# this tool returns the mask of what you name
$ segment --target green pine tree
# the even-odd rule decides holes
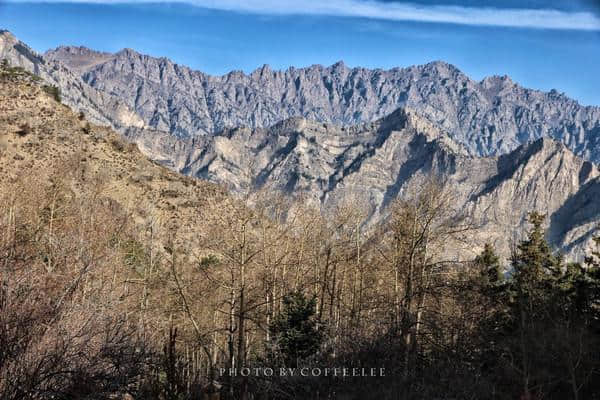
[[[545,239],[542,225],[545,217],[539,213],[533,212],[529,214],[529,221],[533,226],[528,235],[528,238],[520,243],[517,248],[517,252],[513,256],[512,263],[514,270],[516,280],[521,290],[527,290],[531,289],[538,284],[548,279],[559,275],[562,267],[562,257],[555,255],[550,246]]]
[[[585,274],[584,276],[586,296],[586,305],[593,330],[600,336],[600,236],[594,238],[595,248],[585,260]]]
[[[495,286],[504,281],[499,258],[491,244],[486,243],[483,252],[475,258],[475,264],[479,271],[482,285],[485,287],[488,286]]]
[[[553,378],[553,374],[550,350],[552,346],[551,340],[545,333],[556,323],[550,319],[555,299],[554,294],[557,281],[563,268],[561,257],[555,255],[544,237],[545,232],[542,227],[544,216],[534,212],[529,215],[529,221],[532,225],[527,239],[520,242],[515,253],[512,258],[513,276],[509,286],[510,294],[510,307],[512,316],[506,343],[507,354],[510,354],[512,367],[519,377],[521,382],[520,397],[530,398],[534,395],[533,390],[541,391]]]
[[[269,328],[274,346],[285,363],[286,366],[292,367],[297,365],[299,361],[314,355],[318,352],[321,342],[321,335],[317,328],[314,318],[315,312],[316,302],[315,298],[308,299],[302,292],[293,292],[283,298],[283,311],[274,319]]]

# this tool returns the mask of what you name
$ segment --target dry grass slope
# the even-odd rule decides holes
[[[68,107],[57,102],[36,77],[19,70],[4,68],[0,74],[0,182],[3,187],[27,179],[33,179],[43,185],[58,177],[69,178],[70,189],[77,195],[91,189],[100,190],[100,195],[113,200],[129,212],[137,223],[144,223],[150,215],[166,226],[176,226],[182,238],[193,238],[201,228],[203,219],[199,212],[208,200],[217,200],[225,195],[224,190],[216,185],[179,175],[151,161],[141,154],[136,145],[125,142],[118,134],[107,128],[90,124],[82,114],[75,114]]]

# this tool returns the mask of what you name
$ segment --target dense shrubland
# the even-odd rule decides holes
[[[516,245],[511,261],[503,263],[489,244],[473,262],[455,262],[444,257],[447,246],[472,227],[454,214],[444,187],[432,181],[424,184],[421,192],[392,205],[385,225],[365,229],[363,210],[355,204],[328,211],[328,216],[279,196],[260,195],[246,200],[218,200],[198,209],[206,224],[194,245],[149,212],[146,222],[133,221],[126,208],[105,196],[101,180],[79,185],[77,173],[57,169],[22,177],[2,187],[0,206],[0,399],[94,399],[129,396],[136,398],[189,399],[219,391],[221,398],[468,399],[592,399],[600,393],[600,253],[591,253],[583,264],[568,263],[553,253],[544,239],[543,218],[532,212],[527,239]],[[230,376],[228,368],[304,367],[385,368],[385,377]]]

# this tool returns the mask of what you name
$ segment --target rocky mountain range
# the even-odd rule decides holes
[[[507,77],[492,77],[476,82],[444,62],[388,71],[346,67],[343,63],[273,72],[267,65],[248,75],[237,71],[217,78],[176,64],[165,58],[154,58],[126,49],[112,55],[80,47],[60,47],[41,56],[6,32],[0,34],[0,58],[29,70],[61,89],[64,102],[99,123],[113,126],[151,158],[179,172],[222,184],[236,193],[271,188],[327,208],[352,200],[367,205],[370,223],[384,219],[389,203],[420,186],[425,178],[433,175],[444,181],[454,197],[456,210],[465,213],[476,228],[475,243],[503,243],[502,254],[509,255],[506,238],[512,238],[524,228],[527,212],[535,210],[548,215],[548,238],[557,248],[578,259],[588,247],[600,221],[600,174],[596,165],[600,160],[600,107],[585,107],[555,91],[545,93],[520,87]],[[463,249],[470,257],[479,248]]]
[[[391,113],[400,107],[409,107],[444,130],[472,154],[481,156],[503,154],[536,139],[547,137],[563,142],[574,152],[585,159],[600,163],[600,108],[583,106],[554,90],[547,93],[523,88],[506,76],[493,76],[478,82],[472,80],[452,65],[442,62],[433,62],[425,65],[387,70],[346,67],[342,61],[326,68],[320,65],[276,71],[266,65],[249,74],[237,71],[221,76],[213,76],[176,64],[165,58],[156,58],[140,54],[130,49],[125,49],[114,54],[100,53],[81,47],[60,47],[45,53],[44,58],[62,63],[75,71],[86,83],[102,92],[118,96],[152,128],[183,137],[211,134],[233,127],[266,128],[286,118],[297,117],[344,126],[373,121]]]

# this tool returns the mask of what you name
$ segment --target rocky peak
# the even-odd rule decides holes
[[[115,53],[115,56],[119,58],[148,58],[151,56],[144,55],[138,52],[131,48],[124,48]]]
[[[44,58],[55,62],[66,63],[70,69],[80,74],[88,69],[112,59],[114,55],[107,52],[101,52],[90,49],[84,46],[60,46],[55,49],[47,51],[44,55]]]
[[[17,41],[16,37],[9,31],[8,30],[0,29],[0,37],[3,41],[10,42],[10,41],[15,42]]]
[[[111,53],[97,51],[84,46],[60,46],[54,49],[49,50],[43,55],[50,58],[54,55],[59,56],[71,55],[75,55],[93,57],[104,56],[111,55]]]
[[[496,92],[499,92],[505,89],[517,86],[508,75],[500,76],[495,75],[493,76],[487,77],[480,81],[481,87],[487,90],[492,90]]]
[[[268,64],[263,64],[262,66],[254,70],[250,75],[251,78],[256,79],[268,79],[272,76],[271,75],[273,72],[271,68]]]
[[[331,65],[329,68],[332,72],[340,74],[345,73],[346,73],[350,70],[349,69],[345,64],[343,60],[340,60]]]
[[[458,68],[453,65],[446,62],[437,60],[423,65],[418,68],[427,74],[432,74],[439,77],[444,78],[456,77],[457,75],[461,75],[466,77]]]
[[[46,63],[40,55],[24,43],[18,40],[13,34],[8,31],[2,31],[0,34],[0,59],[5,60],[12,66],[22,67],[28,71],[39,74],[39,66]]]

